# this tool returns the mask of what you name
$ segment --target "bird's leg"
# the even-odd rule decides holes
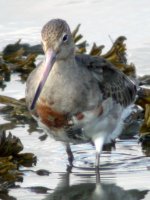
[[[100,161],[100,155],[103,147],[104,141],[104,137],[100,137],[95,139],[93,140],[95,141],[93,141],[95,145],[96,151],[96,158],[95,165],[96,169],[99,169]]]
[[[100,173],[99,168],[94,169],[96,170],[96,182],[97,184],[100,183]]]
[[[100,159],[100,152],[97,152],[96,150],[96,156],[95,165],[96,169],[99,169]]]
[[[74,157],[72,152],[71,149],[70,145],[67,143],[66,146],[66,150],[68,157],[69,164],[72,166],[73,164]]]

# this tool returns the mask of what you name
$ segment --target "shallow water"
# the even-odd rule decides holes
[[[96,180],[96,173],[94,169],[94,148],[89,144],[72,146],[73,151],[75,158],[74,166],[71,170],[68,166],[67,158],[63,144],[55,141],[49,138],[43,141],[40,140],[41,132],[35,132],[29,133],[29,125],[19,126],[11,131],[12,133],[20,138],[24,146],[24,152],[33,152],[37,157],[37,165],[30,168],[23,167],[20,169],[24,174],[22,183],[17,183],[20,187],[14,188],[9,190],[9,195],[21,200],[30,199],[56,199],[71,200],[76,199],[95,200],[100,199],[105,200],[109,199],[116,200],[124,199],[139,200],[141,199],[150,200],[150,159],[143,154],[138,138],[127,140],[117,140],[116,148],[111,151],[104,151],[102,155],[101,161],[100,180]],[[150,25],[149,21],[150,17],[150,0],[132,0],[122,1],[116,0],[115,3],[111,0],[102,1],[94,0],[72,1],[66,0],[62,1],[58,0],[53,1],[49,0],[40,1],[36,0],[25,1],[9,0],[8,1],[0,0],[1,9],[0,16],[0,49],[10,42],[14,42],[20,38],[25,42],[32,44],[36,44],[40,42],[40,30],[43,24],[50,19],[60,17],[66,19],[73,29],[78,23],[82,23],[81,32],[91,45],[94,40],[99,44],[105,44],[107,49],[111,46],[111,42],[108,36],[109,35],[114,39],[120,35],[124,35],[128,38],[127,42],[129,62],[133,62],[137,67],[137,73],[141,75],[150,73],[149,67],[150,43]],[[24,97],[24,93],[25,85],[21,83],[18,74],[12,76],[11,82],[7,83],[7,87],[4,91],[0,90],[1,94],[11,96],[16,98],[20,98]],[[36,172],[41,169],[47,170],[49,173],[44,176],[40,176]],[[6,119],[0,115],[0,124],[7,123]]]

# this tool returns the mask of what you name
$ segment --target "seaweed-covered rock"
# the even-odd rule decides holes
[[[20,140],[20,139],[15,136],[14,136],[9,132],[8,136],[5,131],[2,131],[0,134],[0,155],[1,157],[6,156],[12,155],[14,156],[18,154],[19,152],[23,150],[23,146]]]
[[[0,182],[6,181],[7,185],[16,181],[22,181],[22,174],[18,169],[20,165],[29,166],[31,166],[36,163],[36,157],[31,153],[19,153],[23,150],[23,146],[19,138],[15,136],[13,136],[9,131],[8,135],[5,131],[1,131],[0,134]]]

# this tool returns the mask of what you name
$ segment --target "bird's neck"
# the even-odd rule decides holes
[[[76,64],[75,57],[74,56],[70,57],[69,57],[66,59],[57,60],[54,65],[52,70],[54,71],[51,73],[55,72],[59,72],[63,74],[67,71],[69,70],[70,71],[75,70],[77,66]]]

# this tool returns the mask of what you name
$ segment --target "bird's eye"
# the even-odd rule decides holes
[[[64,35],[62,40],[64,41],[62,42],[66,42],[68,39],[68,35],[66,34]]]

